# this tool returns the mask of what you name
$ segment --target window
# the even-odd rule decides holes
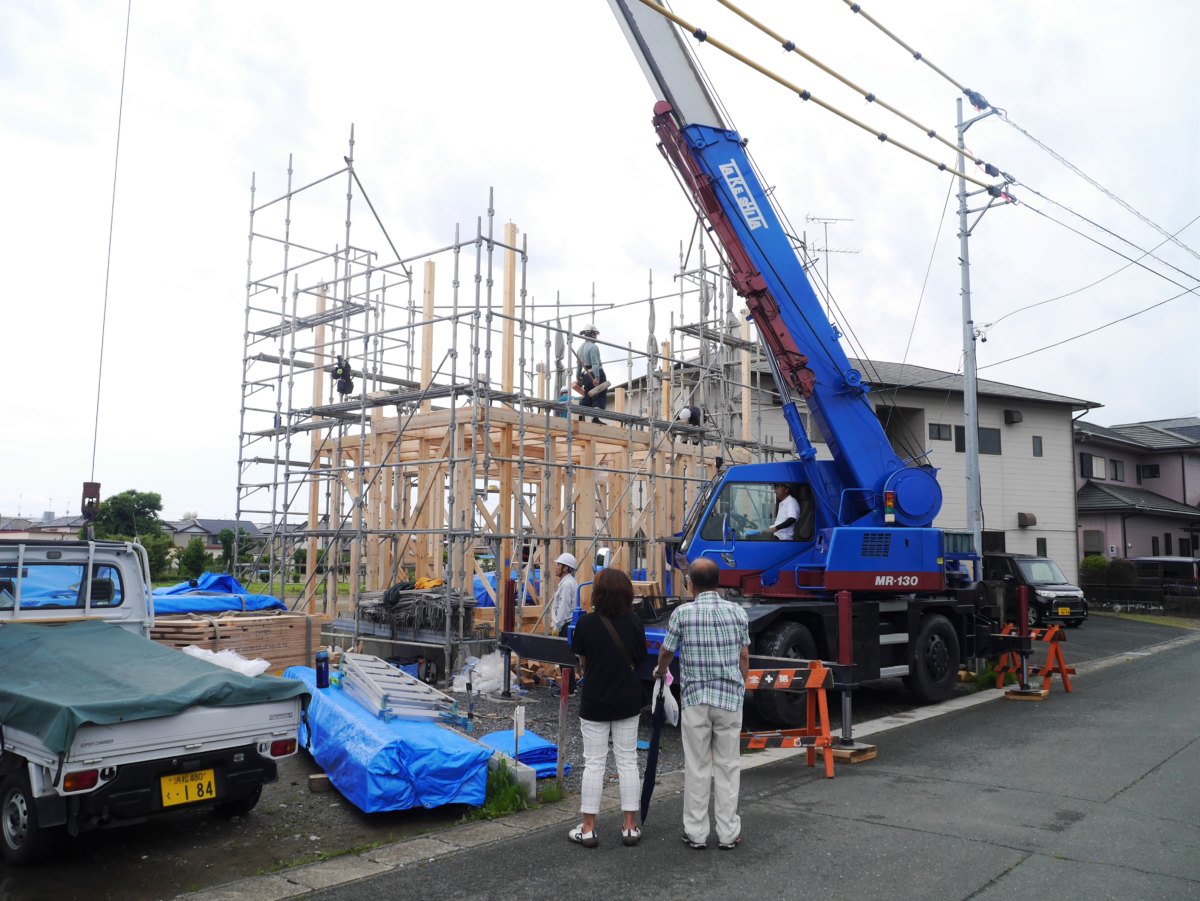
[[[701,537],[706,541],[745,540],[777,540],[767,530],[775,522],[777,502],[773,485],[769,483],[729,483],[723,488],[701,530]],[[794,529],[794,541],[811,540],[813,529],[813,509],[811,489],[808,485],[792,485],[792,494],[799,503],[800,515]],[[723,529],[729,530],[723,537]]]
[[[1160,469],[1159,464],[1146,464],[1137,466],[1137,481],[1140,485],[1143,479],[1156,479],[1160,477]]]
[[[1173,556],[1173,535],[1170,533],[1164,533],[1164,556]]]
[[[1048,553],[1047,542],[1046,538],[1040,537],[1036,539],[1036,556],[1045,557]]]
[[[951,440],[952,436],[952,429],[949,424],[939,423],[929,423],[929,438],[932,440]]]
[[[1192,556],[1192,547],[1190,539],[1181,537],[1179,541],[1179,555],[1183,557],[1188,557]]]
[[[1151,536],[1151,556],[1158,556],[1160,553],[1160,549],[1159,538],[1156,536]]]
[[[60,609],[83,608],[88,590],[84,577],[85,567],[81,564],[30,563],[23,566],[19,574],[15,565],[0,565],[0,582],[5,590],[0,593],[0,609],[13,609],[19,590],[21,609]],[[94,566],[90,589],[90,607],[116,607],[122,603],[122,584],[118,568],[108,565]]]
[[[986,531],[982,532],[983,554],[1000,554],[1006,552],[1005,533],[1002,531]]]
[[[1089,478],[1097,480],[1106,480],[1106,462],[1104,458],[1085,452],[1081,452],[1079,456],[1080,464],[1080,476],[1083,478]]]
[[[1043,445],[1042,436],[1034,435],[1032,438],[1032,453],[1034,457],[1043,457]]]
[[[1105,552],[1105,532],[1102,530],[1092,530],[1087,529],[1083,530],[1084,556],[1093,555],[1099,555],[1103,556]]]
[[[978,427],[979,454],[1001,455],[1001,433],[999,429]],[[955,452],[965,452],[965,426],[954,426]]]
[[[1124,462],[1120,460],[1110,459],[1109,462],[1108,475],[1110,480],[1118,482],[1125,482]]]

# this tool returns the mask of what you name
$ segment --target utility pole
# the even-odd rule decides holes
[[[969,193],[966,189],[966,179],[959,176],[959,216],[960,262],[964,365],[964,426],[966,469],[966,525],[973,537],[975,553],[982,554],[982,530],[983,522],[979,460],[979,434],[977,388],[976,339],[982,334],[975,326],[972,315],[970,280],[969,237],[984,214],[998,201],[1009,202],[1010,198],[1001,186],[995,185]],[[968,91],[967,95],[975,107],[986,111],[964,122],[962,98],[957,98],[957,121],[958,171],[965,172],[965,132],[975,123],[993,114],[995,110],[981,95]],[[983,163],[984,171],[991,176],[1002,176],[1006,188],[1013,178],[990,164]],[[988,196],[988,204],[973,210],[968,209],[968,198],[980,194]],[[968,224],[968,213],[979,212],[974,223]]]
[[[966,473],[966,527],[972,533],[975,553],[982,554],[982,515],[979,461],[977,385],[975,334],[971,305],[968,214],[966,180],[959,176],[959,221],[961,294],[964,364],[964,422]],[[964,171],[965,132],[974,122],[991,114],[990,110],[964,124],[961,97],[956,100],[958,148],[957,165],[960,172]]]

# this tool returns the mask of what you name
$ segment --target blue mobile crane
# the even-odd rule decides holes
[[[739,597],[749,616],[754,653],[767,657],[834,659],[837,647],[836,593],[853,591],[853,638],[856,681],[902,676],[920,701],[942,700],[952,692],[961,659],[982,655],[990,638],[989,618],[972,581],[976,569],[969,536],[932,528],[943,498],[932,466],[898,458],[873,407],[862,374],[852,367],[811,285],[790,238],[748,158],[743,138],[728,126],[709,93],[676,26],[650,4],[634,0],[608,0],[657,97],[653,120],[660,147],[699,214],[722,248],[729,275],[760,335],[798,456],[795,461],[731,466],[719,474],[693,506],[677,549],[689,562],[706,556],[716,562],[727,597]],[[760,691],[755,698],[761,713],[779,722],[792,720],[802,696]],[[768,531],[785,492],[796,500],[792,540],[782,541]],[[802,398],[833,459],[819,461],[796,408]]]
[[[994,612],[977,584],[978,561],[968,533],[951,533],[932,527],[943,498],[934,469],[919,460],[904,461],[896,454],[873,407],[862,374],[852,367],[811,285],[790,237],[746,154],[744,139],[725,122],[675,25],[649,0],[608,0],[657,97],[652,118],[661,150],[722,252],[729,276],[758,330],[796,449],[794,461],[730,466],[719,473],[693,505],[673,556],[680,563],[709,557],[717,564],[726,597],[738,599],[749,615],[753,666],[779,667],[781,658],[835,660],[839,655],[839,593],[852,592],[851,639],[853,665],[837,668],[839,688],[881,678],[902,677],[919,701],[934,702],[952,694],[961,661],[1018,647],[1013,641],[995,634]],[[521,656],[568,664],[573,661],[562,640],[505,632],[502,643]],[[766,719],[785,724],[804,720],[804,693],[755,692],[755,707]],[[833,459],[819,461],[796,408],[802,398]],[[770,531],[785,496],[795,499],[791,540],[780,540]],[[652,660],[665,632],[665,619],[645,624]]]

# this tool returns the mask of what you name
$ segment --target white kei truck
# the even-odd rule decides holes
[[[225,815],[245,814],[258,802],[264,784],[277,779],[277,760],[295,754],[308,691],[302,683],[270,676],[249,677],[150,641],[153,607],[146,550],[134,542],[0,540],[0,855],[9,865],[29,865],[47,856],[57,835],[138,822],[166,812],[206,805]]]

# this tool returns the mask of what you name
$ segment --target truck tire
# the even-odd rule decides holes
[[[31,790],[27,772],[23,768],[9,774],[0,785],[0,851],[6,863],[15,866],[26,866],[37,862],[45,857],[51,846],[51,834],[39,824],[36,803]]]
[[[785,621],[770,628],[757,643],[758,652],[765,656],[810,660],[818,658],[815,642],[807,627],[797,622]],[[754,698],[756,711],[764,719],[774,724],[788,726],[804,726],[807,713],[805,692],[755,691]]]
[[[242,816],[250,812],[257,804],[261,798],[262,788],[261,783],[253,792],[237,800],[214,805],[214,813],[219,816],[224,817]]]
[[[944,700],[952,694],[960,665],[960,650],[957,635],[949,620],[939,614],[932,614],[923,619],[917,639],[910,647],[910,675],[908,684],[916,698],[923,703],[932,703]]]

